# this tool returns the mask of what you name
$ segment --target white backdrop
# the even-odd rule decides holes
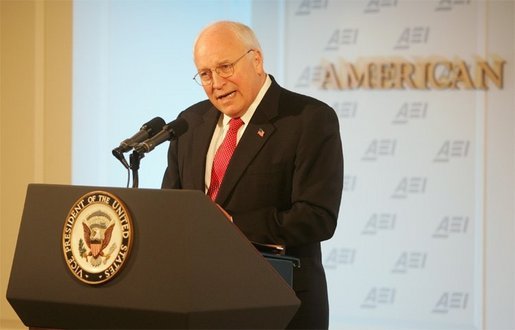
[[[239,20],[254,27],[265,51],[265,67],[287,88],[319,98],[333,106],[339,115],[345,158],[345,184],[338,229],[334,238],[324,243],[324,264],[328,275],[331,305],[331,329],[481,329],[486,324],[514,325],[513,253],[503,249],[513,247],[513,208],[495,208],[499,213],[491,217],[492,207],[488,208],[492,151],[488,147],[492,133],[492,116],[513,111],[515,7],[512,1],[437,0],[433,1],[393,0],[334,1],[326,0],[271,1],[83,1],[74,2],[74,151],[73,180],[75,184],[125,186],[126,174],[110,150],[138,130],[142,123],[157,115],[170,122],[184,108],[204,98],[203,90],[190,79],[195,71],[191,57],[193,39],[202,26],[219,18]],[[352,63],[364,58],[401,58],[411,61],[432,56],[461,59],[472,65],[477,55],[489,59],[493,53],[507,60],[503,89],[490,84],[490,90],[382,90],[361,88],[352,90],[324,90],[319,87],[323,62],[337,63],[342,59]],[[498,160],[508,168],[499,172],[508,182],[493,182],[493,191],[507,184],[507,199],[513,206],[515,181],[513,175],[515,147],[513,115],[507,115],[509,136],[493,141],[509,153]],[[158,188],[165,165],[166,146],[161,146],[142,160],[139,186]],[[497,242],[485,241],[490,227],[503,219],[512,235]],[[493,273],[508,271],[501,282],[495,275],[486,277],[490,244],[500,259]],[[496,321],[486,320],[485,311],[490,310]]]
[[[483,91],[341,90],[323,90],[317,87],[321,74],[320,61],[338,62],[342,58],[353,63],[362,58],[394,57],[413,58],[435,55],[468,58],[485,53],[483,39],[477,39],[485,29],[484,6],[477,3],[457,6],[442,12],[438,2],[393,1],[363,2],[324,1],[314,2],[288,2],[286,10],[285,82],[288,86],[323,99],[334,107],[339,114],[345,155],[345,187],[339,227],[335,238],[325,244],[325,265],[331,285],[332,324],[337,328],[346,324],[367,325],[380,324],[394,328],[430,328],[469,329],[478,328],[480,319],[474,317],[481,308],[481,267],[482,253],[480,237],[476,235],[476,227],[481,227],[482,203],[482,145],[475,142],[484,140],[480,119],[484,108]],[[310,49],[299,56],[300,49]]]

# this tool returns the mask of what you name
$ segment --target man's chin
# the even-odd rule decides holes
[[[241,117],[244,113],[244,112],[241,108],[237,108],[233,106],[221,105],[217,105],[219,106],[216,106],[219,111],[228,116],[232,118],[239,117]]]

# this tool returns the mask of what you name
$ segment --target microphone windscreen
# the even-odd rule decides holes
[[[185,133],[188,129],[188,124],[186,120],[182,118],[177,118],[177,119],[173,121],[168,124],[171,132],[173,136],[173,138],[176,138],[180,136]]]
[[[164,120],[160,117],[156,117],[149,121],[150,122],[145,123],[141,129],[147,131],[148,135],[148,137],[151,137],[160,132],[165,125],[166,124]]]

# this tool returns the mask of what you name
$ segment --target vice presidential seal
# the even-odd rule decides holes
[[[121,270],[129,255],[133,241],[133,228],[131,218],[127,208],[121,200],[114,195],[103,191],[95,191],[86,194],[76,201],[72,207],[65,221],[62,238],[62,246],[65,260],[70,270],[79,280],[89,284],[99,284],[110,280]]]

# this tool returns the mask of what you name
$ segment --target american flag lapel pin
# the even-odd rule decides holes
[[[262,138],[264,137],[265,133],[265,131],[263,129],[259,128],[257,132],[257,135]]]

